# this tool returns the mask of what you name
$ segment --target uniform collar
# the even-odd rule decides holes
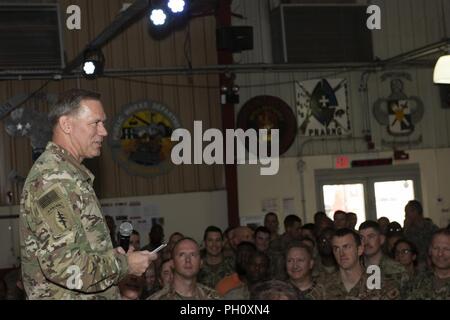
[[[93,174],[84,165],[80,163],[65,149],[59,145],[51,141],[46,145],[46,150],[50,151],[58,155],[63,159],[67,161],[75,167],[80,173],[83,178],[83,180],[88,182],[92,185],[94,181],[95,178]]]

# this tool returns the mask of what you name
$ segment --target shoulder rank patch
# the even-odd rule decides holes
[[[73,215],[74,213],[68,198],[64,196],[64,193],[61,186],[58,184],[50,189],[40,197],[37,201],[43,215],[44,222],[48,225],[50,229],[49,231],[53,233],[53,235],[58,235],[68,230],[72,229],[73,225]]]

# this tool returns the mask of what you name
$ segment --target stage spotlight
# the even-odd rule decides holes
[[[82,67],[82,72],[84,77],[88,79],[94,79],[98,76],[102,74],[103,74],[104,66],[104,56],[102,52],[101,51],[97,51],[89,52],[91,51],[86,51],[84,61]]]
[[[167,19],[167,15],[165,13],[162,9],[153,9],[151,12],[150,19],[153,25],[157,26],[161,26],[164,25]]]
[[[171,9],[172,13],[180,13],[184,11],[185,7],[186,4],[184,0],[169,0],[168,5],[169,8]]]

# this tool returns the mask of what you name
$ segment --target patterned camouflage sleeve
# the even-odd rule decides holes
[[[99,292],[105,290],[115,284],[126,275],[128,267],[126,255],[117,254],[110,244],[110,239],[100,227],[103,222],[100,212],[93,212],[92,206],[86,205],[83,193],[74,181],[60,181],[46,185],[44,192],[40,193],[36,197],[32,196],[27,197],[29,211],[26,218],[29,229],[35,236],[25,240],[30,242],[25,245],[35,251],[41,270],[49,281],[72,290],[88,293]],[[97,229],[102,231],[94,233]]]

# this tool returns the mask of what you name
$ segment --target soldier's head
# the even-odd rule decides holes
[[[311,239],[314,240],[315,240],[315,235],[314,233],[315,229],[315,225],[311,223],[306,223],[308,224],[304,224],[301,228],[301,235],[304,239],[306,237]]]
[[[388,228],[388,226],[390,222],[388,218],[386,217],[380,217],[377,221],[380,227],[380,229],[383,234],[387,234]]]
[[[333,255],[333,251],[331,243],[332,237],[336,231],[332,228],[328,227],[328,228],[323,229],[321,233],[319,235],[317,241],[317,245],[318,251],[321,256],[329,256]]]
[[[100,155],[103,140],[107,135],[107,131],[105,127],[106,116],[101,103],[99,94],[85,90],[79,89],[71,89],[61,94],[57,102],[47,116],[53,128],[53,141],[68,151],[74,158],[80,162],[87,158],[92,158]]]
[[[171,259],[171,253],[174,246],[176,242],[177,242],[183,238],[184,238],[184,235],[179,232],[175,232],[170,235],[167,245],[167,247],[163,249],[163,251],[162,255],[164,255],[164,260],[169,259]]]
[[[270,212],[266,214],[264,220],[264,226],[269,229],[271,234],[276,234],[278,233],[279,223],[278,216],[274,212]]]
[[[321,221],[323,219],[327,217],[326,213],[322,211],[319,211],[314,214],[314,224],[318,225]]]
[[[210,226],[208,227],[207,227],[204,233],[204,240],[206,252],[207,255],[216,257],[221,255],[222,254],[223,244],[223,235],[221,229],[215,226]]]
[[[394,245],[392,251],[392,255],[395,259],[398,262],[407,268],[417,265],[417,260],[418,252],[417,248],[414,243],[405,239],[398,239]]]
[[[140,242],[140,235],[138,231],[134,230],[133,230],[131,235],[130,238],[130,244],[136,251],[140,250],[141,245]]]
[[[161,287],[164,287],[171,284],[173,279],[173,261],[172,259],[168,259],[163,261],[160,268],[158,277],[159,283]]]
[[[431,262],[435,271],[440,271],[445,272],[450,270],[450,229],[440,229],[434,233],[432,239],[429,250],[429,254],[431,259]]]
[[[289,239],[300,239],[301,237],[301,232],[302,222],[300,218],[296,215],[291,214],[287,216],[284,220],[284,225],[286,234],[291,238]]]
[[[420,202],[416,200],[410,200],[405,207],[405,226],[407,227],[415,225],[423,219],[423,210],[422,206]]]
[[[360,236],[354,231],[346,228],[336,230],[332,238],[332,243],[333,253],[337,263],[341,269],[345,270],[349,270],[353,269],[360,264],[360,258],[364,252],[364,248],[361,242]]]
[[[143,276],[128,275],[120,282],[119,283],[119,289],[121,296],[123,300],[139,300],[143,292],[145,284],[145,281]]]
[[[259,251],[254,251],[252,254],[246,269],[246,277],[249,284],[254,284],[263,281],[268,280],[269,277],[270,263],[268,256],[264,253]]]
[[[157,246],[159,246],[164,240],[164,230],[162,226],[158,224],[153,224],[151,230],[149,234],[149,239],[151,244]]]
[[[258,251],[263,252],[267,251],[269,247],[270,239],[270,230],[263,226],[259,226],[255,231],[255,244],[258,250]]]
[[[364,246],[364,255],[367,257],[372,257],[379,254],[385,241],[385,236],[381,232],[380,228],[377,222],[368,220],[361,224],[359,228],[359,232],[362,242]]]
[[[295,281],[304,280],[311,277],[312,271],[314,265],[314,261],[312,251],[309,247],[301,243],[294,242],[290,245],[289,245],[286,251],[286,270],[288,275],[291,280]]]
[[[197,243],[194,239],[190,238],[183,238],[176,243],[174,247],[172,252],[172,256],[174,268],[174,277],[178,277],[192,280],[196,278],[201,266],[201,262],[200,251],[199,247]]]
[[[386,235],[388,236],[392,234],[398,234],[402,235],[403,233],[403,229],[399,223],[395,221],[391,221],[387,226]]]
[[[338,210],[334,212],[333,218],[334,222],[334,225],[336,229],[346,228],[347,224],[346,219],[346,212],[341,210]]]
[[[347,212],[346,215],[346,224],[348,229],[354,230],[356,226],[357,222],[357,217],[356,213],[352,212]]]
[[[254,231],[250,228],[246,226],[238,226],[240,227],[236,227],[233,231],[233,235],[232,242],[234,247],[237,248],[237,247],[240,243],[245,241],[248,242],[254,242]]]

